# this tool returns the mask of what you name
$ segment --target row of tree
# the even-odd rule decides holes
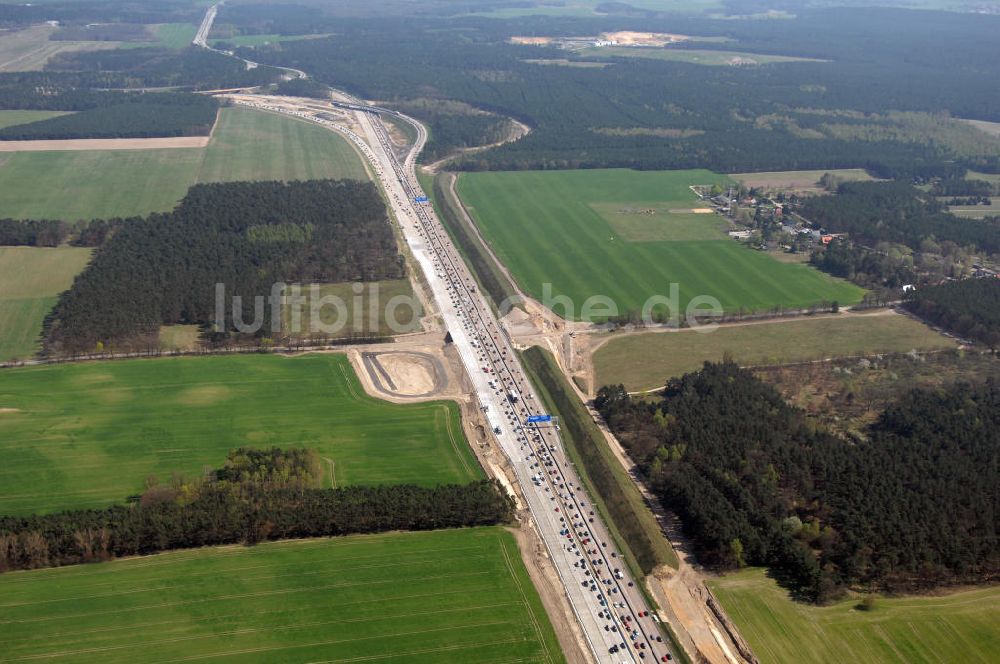
[[[514,503],[497,481],[483,480],[463,485],[445,485],[429,488],[410,485],[360,486],[332,489],[314,488],[319,479],[315,453],[304,450],[239,450],[232,452],[226,466],[197,482],[174,481],[171,486],[151,486],[139,500],[102,509],[76,510],[24,517],[0,517],[0,571],[58,566],[195,547],[309,537],[323,537],[402,530],[421,530],[494,525],[512,520]]]
[[[669,382],[659,401],[631,399],[622,386],[603,387],[595,404],[664,503],[679,514],[702,562],[729,569],[747,564],[769,566],[804,596],[822,601],[836,596],[843,587],[856,585],[901,590],[994,579],[1000,571],[1000,515],[995,509],[1000,476],[995,457],[1000,441],[1000,385],[991,381],[984,384],[956,384],[936,391],[912,390],[884,411],[863,438],[847,441],[816,426],[803,412],[784,403],[777,391],[728,360]]]
[[[155,334],[161,325],[179,323],[212,325],[220,322],[223,337],[234,333],[234,295],[242,298],[237,312],[248,325],[262,313],[258,334],[267,336],[272,330],[272,306],[256,306],[255,297],[267,299],[275,283],[329,283],[402,278],[405,274],[404,261],[398,251],[383,202],[372,182],[322,180],[290,183],[270,182],[203,184],[193,187],[173,212],[130,220],[114,231],[57,304],[45,323],[44,352],[55,354],[92,351],[96,345]],[[224,320],[216,321],[216,284],[224,286]],[[106,226],[95,226],[95,236]]]

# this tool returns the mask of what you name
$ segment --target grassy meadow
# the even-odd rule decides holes
[[[283,663],[312,661],[515,662],[564,662],[552,628],[522,562],[513,536],[499,527],[345,537],[199,549],[80,566],[0,574],[0,641],[3,645],[0,661],[99,662],[174,662],[182,660]]]
[[[272,355],[218,356],[82,363],[21,368],[0,372],[0,453],[6,461],[0,471],[0,514],[18,514],[109,505],[142,491],[145,479],[152,474],[166,481],[175,471],[192,477],[224,463],[228,450],[237,447],[304,446],[315,450],[329,463],[329,485],[407,483],[430,486],[442,483],[470,481],[483,476],[463,433],[457,406],[449,401],[398,405],[367,397],[347,359],[343,355],[315,354],[289,358]]]
[[[85,248],[72,248],[0,247],[0,362],[15,359],[28,359],[37,349],[43,320],[54,305],[57,296],[71,285],[74,277],[89,261],[92,250]]]
[[[846,314],[839,317],[807,318],[719,327],[713,331],[702,333],[689,329],[672,332],[650,332],[613,338],[598,349],[593,356],[596,386],[622,383],[631,391],[661,388],[668,378],[699,369],[705,361],[719,361],[727,353],[743,365],[777,364],[872,353],[955,348],[955,342],[921,323],[903,315],[878,315]]]
[[[0,208],[8,218],[50,218],[72,221],[82,219],[124,217],[171,210],[191,185],[202,182],[339,178],[368,179],[360,158],[346,141],[327,129],[301,121],[272,114],[240,108],[224,108],[207,148],[96,151],[20,152],[0,156]]]
[[[948,662],[1000,662],[1000,587],[990,587],[962,591],[940,596],[878,598],[872,611],[857,609],[858,600],[852,599],[821,607],[794,602],[762,569],[750,569],[710,580],[708,584],[760,660],[772,664],[832,664],[842,662],[865,662],[871,664],[912,664]]]
[[[682,310],[697,295],[715,296],[726,310],[805,306],[832,299],[847,304],[860,300],[863,290],[845,281],[835,279],[803,265],[781,263],[732,241],[723,232],[717,216],[690,212],[703,206],[688,186],[730,182],[727,177],[707,171],[638,171],[612,169],[604,170],[498,172],[461,174],[458,183],[459,194],[490,244],[526,293],[542,301],[545,283],[551,283],[552,296],[567,295],[577,310],[569,317],[561,306],[554,307],[557,314],[576,319],[585,300],[594,295],[609,296],[621,312],[640,310],[650,295],[670,296],[670,283],[678,283]]]
[[[678,49],[669,47],[588,47],[579,51],[579,54],[588,57],[613,57],[640,58],[675,61],[710,66],[730,66],[737,65],[746,66],[798,62],[824,62],[817,59],[743,52],[705,49]]]
[[[829,173],[842,181],[870,181],[874,179],[863,169],[840,169],[756,172],[729,174],[730,178],[749,187],[756,187],[768,189],[786,189],[810,192],[822,192],[819,181],[825,173]]]

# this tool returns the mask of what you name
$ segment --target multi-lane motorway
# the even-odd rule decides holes
[[[533,520],[547,548],[595,660],[605,662],[670,661],[673,656],[658,623],[615,546],[600,515],[589,500],[571,463],[567,459],[555,424],[527,424],[527,417],[545,412],[523,370],[506,333],[477,288],[475,282],[419,186],[415,173],[415,159],[427,139],[423,125],[403,115],[344,96],[345,102],[337,103],[340,112],[354,113],[360,134],[328,118],[315,117],[306,105],[297,108],[291,100],[244,96],[233,97],[239,103],[295,115],[335,129],[352,141],[371,164],[382,185],[404,237],[424,273],[448,331],[463,361],[489,425],[512,465]],[[419,137],[402,162],[395,155],[389,136],[377,115],[388,112],[415,126]]]

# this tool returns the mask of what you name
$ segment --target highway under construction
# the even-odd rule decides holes
[[[674,656],[665,631],[628,567],[565,452],[555,422],[529,422],[529,418],[546,414],[520,363],[509,338],[436,215],[415,176],[416,159],[428,136],[422,125],[408,116],[338,93],[339,99],[326,107],[346,117],[340,123],[329,113],[317,112],[317,102],[259,95],[231,95],[236,104],[292,115],[333,129],[351,141],[371,166],[382,187],[407,244],[421,268],[451,339],[458,351],[489,426],[511,464],[535,526],[546,547],[595,662],[671,661]],[[403,160],[398,159],[387,131],[379,116],[386,113],[413,126],[418,136]]]

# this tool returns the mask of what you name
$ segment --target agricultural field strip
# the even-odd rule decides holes
[[[649,332],[610,338],[598,347],[593,355],[597,386],[621,383],[631,390],[659,389],[667,378],[699,369],[703,361],[719,361],[727,351],[738,361],[746,365],[781,364],[877,353],[933,350],[957,346],[955,342],[910,317],[889,312],[870,314],[844,314],[835,317],[797,318],[739,323],[722,326],[707,334],[699,334],[690,330]]]
[[[761,569],[750,569],[711,580],[710,586],[758,656],[779,664],[810,664],[845,660],[911,663],[920,662],[941,662],[941,652],[948,652],[952,661],[996,661],[996,621],[1000,614],[996,587],[959,590],[944,596],[893,597],[877,598],[874,611],[857,611],[855,598],[820,607],[796,602]]]
[[[22,651],[0,661],[19,661],[53,656],[78,657],[157,645],[190,643],[199,650],[183,659],[257,652],[274,652],[323,646],[362,643],[373,639],[489,628],[473,642],[418,649],[427,652],[516,644],[541,647],[544,657],[521,657],[527,661],[553,661],[547,646],[553,639],[541,629],[536,612],[520,585],[525,573],[513,568],[508,549],[514,546],[511,535],[494,529],[463,530],[348,537],[340,539],[302,540],[262,545],[254,549],[227,547],[163,554],[147,558],[132,558],[101,565],[10,574],[0,579],[0,587],[13,580],[23,587],[18,594],[38,596],[38,582],[57,581],[45,589],[62,604],[92,603],[96,610],[105,600],[134,601],[135,592],[122,576],[151,570],[169,584],[138,589],[137,593],[160,592],[165,596],[191,587],[203,590],[205,576],[253,587],[274,580],[284,587],[289,577],[301,576],[299,587],[248,593],[226,593],[174,602],[55,615],[41,602],[17,602],[0,608],[29,611],[36,608],[47,613],[43,617],[0,621],[0,634],[32,624],[33,635],[3,641]],[[312,638],[317,628],[336,628],[346,624],[348,638],[334,638],[203,653],[197,643],[240,636],[240,646],[246,639],[307,630]],[[201,629],[189,619],[205,611],[196,605],[237,600],[240,604],[224,614],[209,614],[218,628],[204,634],[185,633],[185,629]],[[147,619],[121,626],[129,613],[181,608],[194,612],[172,620]],[[117,624],[38,634],[49,623],[62,620],[75,624],[113,618]],[[89,589],[117,583],[131,589],[118,593],[91,593],[65,597],[67,587],[82,581]],[[72,639],[73,649],[41,653],[23,650],[59,638]],[[350,625],[379,623],[379,636],[351,631]],[[400,573],[386,580],[382,564],[357,566],[358,561],[383,561]],[[192,565],[212,565],[222,560],[223,566],[195,574],[179,572]],[[345,617],[331,617],[326,590],[338,590],[335,612]],[[318,585],[312,577],[327,573],[346,582]],[[244,571],[270,567],[282,574],[243,576]],[[409,591],[372,598],[389,584]],[[246,602],[266,598],[268,609],[247,610]],[[380,554],[342,557],[344,553],[378,547]],[[249,566],[226,564],[228,560],[250,557],[260,562]],[[275,610],[272,603],[277,596],[285,596],[288,606]],[[273,554],[282,556],[291,563],[267,565]],[[307,620],[322,608],[330,619]],[[443,618],[447,623],[427,626],[426,618]],[[149,639],[148,628],[156,626],[159,638]],[[414,546],[413,557],[400,555]],[[120,643],[108,639],[136,639]],[[436,574],[447,567],[449,574]],[[440,546],[450,540],[455,546]],[[98,576],[97,586],[89,582]],[[378,607],[394,607],[387,612]]]
[[[170,211],[192,184],[203,182],[272,179],[284,180],[334,178],[369,179],[364,165],[350,145],[337,135],[294,119],[240,108],[223,108],[207,148],[61,152],[14,152],[0,160],[0,204],[6,216],[13,218],[47,218],[68,220],[123,217]]]

